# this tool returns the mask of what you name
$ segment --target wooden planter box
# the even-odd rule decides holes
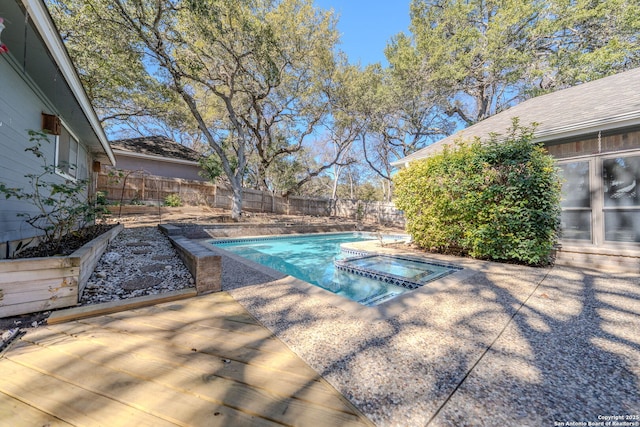
[[[17,315],[72,306],[77,304],[82,291],[109,242],[123,229],[123,225],[118,225],[75,251],[71,255],[10,260],[0,260],[0,318]]]

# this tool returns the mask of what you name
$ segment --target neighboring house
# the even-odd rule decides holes
[[[28,181],[23,175],[42,173],[42,161],[24,149],[30,146],[28,130],[40,131],[46,129],[51,133],[50,144],[44,144],[42,150],[49,164],[56,164],[58,168],[56,177],[59,181],[92,178],[100,163],[114,165],[115,159],[103,130],[90,103],[56,28],[42,0],[3,0],[0,4],[0,15],[3,19],[2,44],[8,47],[0,52],[0,181],[9,187],[28,188]],[[0,258],[5,258],[19,240],[30,239],[36,235],[37,230],[26,224],[20,213],[37,212],[30,203],[12,198],[5,201],[3,196],[0,200]],[[87,197],[93,196],[95,179],[91,179]],[[74,164],[76,168],[70,168],[68,164]]]
[[[118,169],[134,171],[142,171],[151,175],[203,181],[208,180],[199,175],[200,168],[198,160],[203,156],[196,151],[162,136],[151,136],[113,141],[111,145],[117,161]]]
[[[534,134],[535,141],[540,141],[557,160],[563,176],[562,225],[562,247],[557,262],[592,267],[616,265],[636,271],[640,271],[640,68],[632,70],[528,100],[392,163],[395,167],[406,167],[412,162],[435,153],[459,139],[477,137],[486,140],[490,133],[504,133],[514,117],[518,117],[521,125],[539,124]]]

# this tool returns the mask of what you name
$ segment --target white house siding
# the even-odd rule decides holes
[[[24,149],[32,145],[29,140],[28,130],[41,130],[41,113],[55,114],[52,102],[44,97],[30,80],[19,72],[19,66],[12,66],[10,56],[5,54],[0,59],[0,181],[9,187],[29,188],[28,179],[23,175],[42,172],[42,161]],[[17,200],[13,198],[6,200],[0,194],[0,246],[5,242],[30,238],[38,234],[36,230],[24,222],[18,213],[36,213],[37,211],[29,202]],[[87,177],[90,169],[87,148],[82,146],[81,140],[78,161],[79,176]],[[53,136],[51,142],[43,144],[42,149],[49,163],[53,163],[55,158],[55,144]],[[61,183],[64,178],[56,176]]]

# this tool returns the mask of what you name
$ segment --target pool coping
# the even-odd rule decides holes
[[[218,240],[227,240],[264,238],[275,237],[279,235],[265,235],[230,238],[209,238],[196,240],[199,244],[216,254],[226,256],[235,261],[261,273],[273,279],[272,282],[285,283],[294,287],[299,291],[309,296],[320,298],[324,301],[364,320],[373,321],[382,320],[397,316],[411,307],[421,305],[433,295],[467,279],[478,272],[474,266],[474,262],[461,262],[458,266],[460,270],[426,284],[416,289],[411,290],[375,306],[366,306],[307,282],[258,263],[218,247],[213,246],[212,242]],[[371,240],[363,242],[342,243],[345,249],[363,252],[373,255],[399,255],[420,262],[429,262],[451,264],[451,262],[441,258],[436,254],[427,254],[421,255],[411,254],[389,247],[381,246],[378,240]],[[321,233],[325,234],[337,234],[335,233]],[[281,235],[287,237],[292,235]],[[224,291],[224,282],[222,286]]]

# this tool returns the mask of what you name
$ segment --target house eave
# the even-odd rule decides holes
[[[615,116],[596,119],[582,122],[558,128],[553,128],[535,132],[533,141],[545,143],[556,140],[567,139],[600,132],[633,127],[640,126],[640,109]]]
[[[114,155],[118,156],[142,159],[157,161],[194,166],[199,166],[199,162],[188,160],[182,159],[170,158],[142,153],[138,153],[125,150],[113,149]]]
[[[640,109],[613,116],[584,121],[560,127],[538,130],[534,132],[534,141],[546,144],[553,141],[573,139],[583,136],[589,136],[596,135],[600,132],[609,131],[614,131],[620,129],[640,127]],[[391,166],[398,168],[408,167],[410,163],[424,158],[429,156],[425,156],[405,160],[406,157],[390,163]]]
[[[102,150],[112,165],[116,164],[115,156],[109,145],[107,138],[80,80],[76,70],[61,39],[57,28],[56,28],[46,7],[41,0],[22,0],[23,5],[31,18],[31,22],[36,29],[51,55],[73,95],[76,99],[84,115],[88,121],[97,139]]]

